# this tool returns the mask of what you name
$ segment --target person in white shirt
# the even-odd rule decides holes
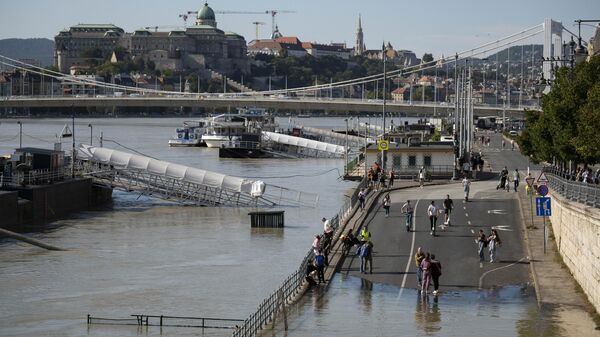
[[[469,195],[470,189],[470,182],[466,175],[462,181],[463,189],[465,194],[465,198],[464,200],[468,202]]]
[[[409,232],[412,223],[413,211],[413,206],[411,205],[410,200],[407,200],[405,204],[402,206],[401,211],[402,213],[406,214],[406,231]]]
[[[435,236],[435,232],[437,220],[437,208],[435,205],[434,201],[432,200],[427,210],[427,215],[429,216],[431,228],[430,235]]]
[[[322,220],[323,224],[324,234],[329,235],[331,235],[333,232],[333,228],[331,227],[330,220],[326,219],[328,218],[323,217]]]

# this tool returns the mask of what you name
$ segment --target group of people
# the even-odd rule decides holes
[[[582,167],[577,166],[574,170],[570,170],[559,167],[553,167],[552,171],[558,175],[566,179],[573,181],[581,182],[591,184],[600,184],[600,168],[596,169],[595,171],[591,168],[586,166]]]
[[[378,162],[375,162],[371,168],[370,167],[367,173],[369,186],[373,188],[377,191],[380,189],[389,187],[389,188],[393,187],[394,181],[397,178],[393,169],[388,172],[385,171]]]
[[[418,286],[417,288],[424,297],[428,293],[431,282],[433,281],[433,296],[437,295],[439,291],[439,279],[442,274],[442,266],[439,260],[437,260],[435,254],[425,253],[421,247],[418,247],[417,251],[415,254],[414,258],[417,269],[417,282]]]
[[[329,219],[322,217],[323,229],[323,234],[315,234],[312,246],[314,257],[314,262],[307,267],[307,273],[306,278],[311,283],[315,282],[310,275],[315,271],[317,272],[318,282],[319,283],[325,282],[324,277],[324,270],[328,263],[328,252],[331,245],[334,232],[334,229]]]
[[[361,230],[359,235],[357,238],[353,233],[351,228],[345,235],[341,235],[340,238],[343,244],[343,248],[346,253],[349,253],[352,247],[358,246],[356,254],[360,259],[360,273],[366,274],[368,270],[372,275],[373,265],[373,243],[371,239],[371,234],[368,228],[368,225],[365,225]]]
[[[481,228],[475,241],[478,247],[478,253],[480,261],[480,267],[482,267],[485,260],[485,248],[488,248],[489,258],[489,262],[492,263],[496,262],[498,260],[497,255],[497,250],[502,242],[498,233],[496,229],[491,229],[490,233],[487,237]]]
[[[514,192],[518,192],[518,187],[520,183],[521,177],[520,173],[518,169],[515,169],[513,173],[511,178],[508,170],[506,166],[505,166],[500,173],[500,179],[498,184],[496,187],[497,191],[499,189],[505,190],[508,192],[510,191],[510,187],[511,179],[513,186]]]

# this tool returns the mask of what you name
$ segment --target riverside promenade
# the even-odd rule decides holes
[[[561,260],[551,233],[546,255],[543,251],[543,228],[541,218],[534,217],[531,225],[531,205],[529,197],[525,193],[524,179],[528,166],[537,170],[519,152],[500,148],[500,135],[493,135],[491,147],[480,148],[484,155],[490,170],[498,171],[506,165],[511,173],[517,168],[521,171],[522,183],[517,192],[496,190],[497,180],[474,181],[471,186],[470,202],[463,202],[462,186],[456,182],[442,182],[419,188],[415,182],[400,181],[396,183],[393,189],[370,193],[366,210],[357,212],[347,225],[356,233],[362,226],[369,225],[374,245],[373,274],[363,274],[359,273],[360,259],[355,255],[356,247],[342,260],[339,251],[334,249],[332,265],[340,258],[337,271],[377,283],[397,285],[402,288],[416,288],[416,268],[413,257],[417,247],[422,247],[424,251],[434,253],[441,262],[443,267],[440,283],[441,297],[446,292],[474,289],[490,289],[511,285],[522,285],[522,289],[534,288],[543,321],[535,328],[542,335],[547,335],[558,329],[566,336],[600,336],[598,316]],[[498,263],[489,263],[488,249],[485,249],[485,262],[480,266],[475,241],[476,232],[481,228],[487,235],[492,227],[497,230],[503,242],[498,251]],[[454,201],[454,210],[451,217],[451,226],[443,228],[443,214],[439,214],[436,238],[429,235],[429,220],[426,214],[427,205],[433,200],[440,209],[447,193]],[[405,200],[410,200],[415,210],[411,231],[406,233],[404,216],[400,209]],[[390,216],[385,217],[381,201],[388,192],[392,200]],[[334,272],[333,268],[328,268],[326,279],[330,280]]]

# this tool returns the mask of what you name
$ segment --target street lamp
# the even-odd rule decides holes
[[[365,123],[365,132],[364,159],[364,171],[365,179],[367,179],[368,172],[367,165],[367,151],[369,132],[369,128],[370,124],[369,123]]]
[[[346,177],[348,173],[348,150],[349,152],[348,144],[349,146],[348,141],[349,123],[347,123],[353,119],[351,116],[350,119],[346,118],[344,120],[346,124],[345,146],[345,164],[344,173]]]
[[[90,127],[90,146],[94,145],[93,144],[93,127],[91,123],[89,124],[88,125],[89,129]]]
[[[17,122],[19,125],[20,130],[19,135],[19,148],[22,148],[22,122],[20,121]]]

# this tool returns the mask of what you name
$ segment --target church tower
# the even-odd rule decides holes
[[[355,47],[354,51],[355,55],[362,55],[365,51],[365,46],[363,37],[363,33],[361,23],[361,17],[359,13],[358,23],[358,27],[357,30]]]

